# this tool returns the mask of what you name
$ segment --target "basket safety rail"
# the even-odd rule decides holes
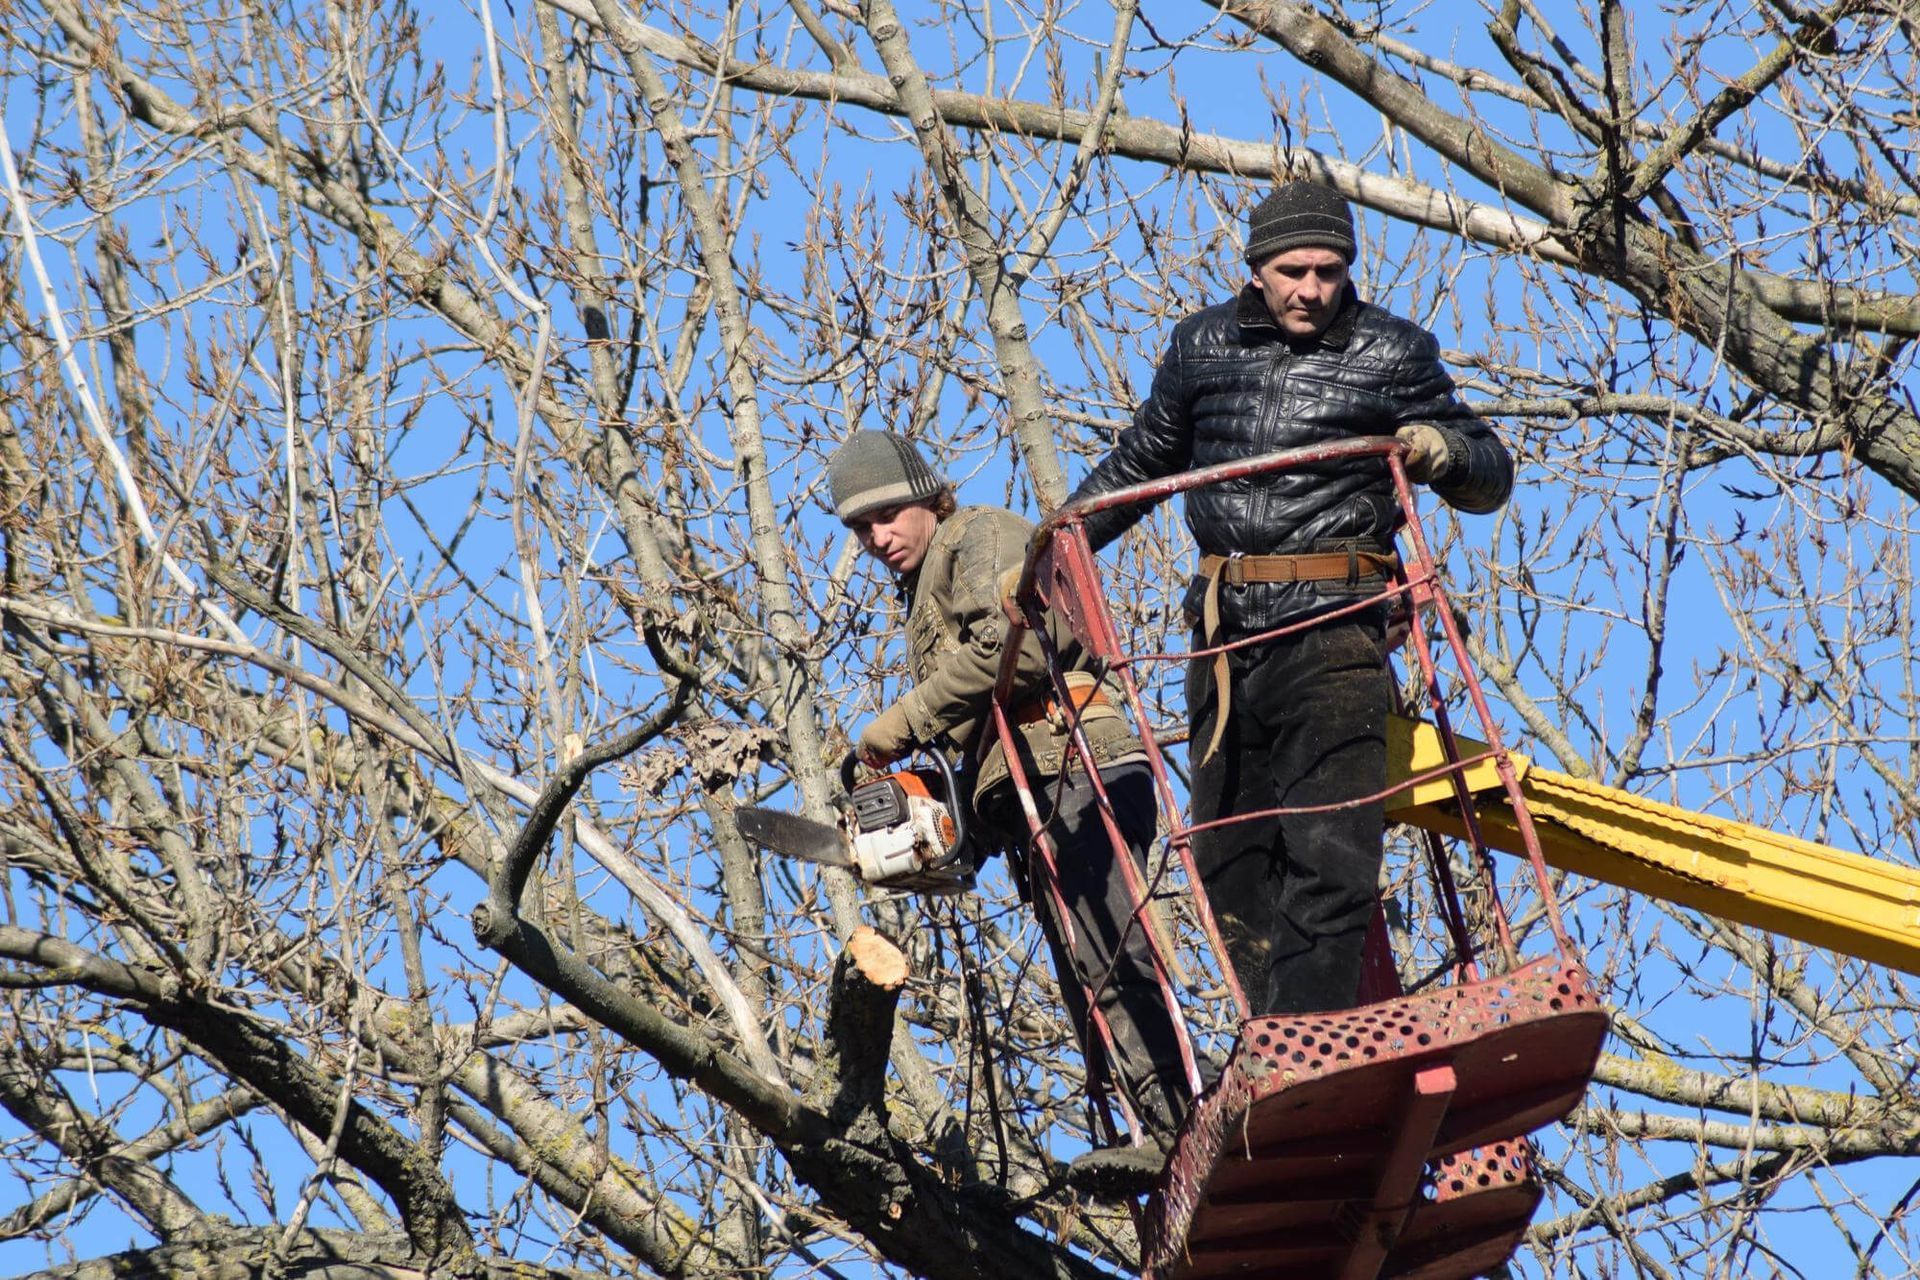
[[[1070,932],[1053,847],[1015,744],[1014,691],[1023,631],[1038,640],[1070,731],[1070,750],[1091,781],[1134,907],[1128,928],[1141,930],[1174,1025],[1185,1026],[1171,942],[1150,924],[1149,906],[1159,889],[1127,854],[1065,678],[1053,628],[1063,628],[1122,699],[1145,747],[1173,854],[1192,893],[1193,914],[1238,1012],[1239,1040],[1207,1090],[1190,1036],[1182,1036],[1182,1062],[1197,1101],[1180,1132],[1167,1173],[1139,1219],[1146,1276],[1468,1277],[1509,1257],[1541,1196],[1525,1134],[1566,1114],[1585,1091],[1608,1021],[1565,930],[1513,756],[1503,745],[1435,568],[1397,440],[1382,437],[1295,449],[1192,471],[1106,493],[1054,513],[1036,531],[1015,592],[1014,630],[1004,651],[992,716],[1029,829],[1032,891],[1046,894],[1062,929]],[[1438,836],[1428,836],[1425,859],[1452,950],[1445,981],[1404,995],[1378,913],[1364,966],[1359,1009],[1256,1018],[1229,960],[1191,848],[1196,831],[1310,810],[1277,808],[1189,825],[1134,673],[1145,662],[1189,662],[1263,643],[1382,605],[1409,618],[1406,652],[1424,690],[1439,753],[1377,795],[1355,796],[1337,808],[1379,802],[1418,787],[1426,798],[1445,792],[1472,859],[1481,910],[1469,921]],[[1403,562],[1378,594],[1310,620],[1227,643],[1175,652],[1128,653],[1114,624],[1083,522],[1094,513],[1160,500],[1193,489],[1292,469],[1374,461],[1388,469],[1402,515]],[[1500,896],[1478,809],[1496,803],[1509,848],[1527,858],[1555,954],[1524,961]],[[1089,989],[1083,1041],[1091,1084],[1114,1059],[1112,1036]],[[1481,742],[1459,739],[1447,711],[1450,691],[1470,706]],[[1445,651],[1457,689],[1442,680],[1435,652]],[[1140,1140],[1140,1121],[1117,1095],[1127,1128]],[[1112,1137],[1112,1117],[1096,1104],[1096,1126]]]

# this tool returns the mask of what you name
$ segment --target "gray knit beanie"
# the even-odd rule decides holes
[[[846,523],[864,514],[888,506],[932,501],[951,487],[947,479],[933,470],[914,443],[889,431],[862,430],[852,435],[834,454],[827,470],[835,514]]]
[[[1356,238],[1351,212],[1345,200],[1333,189],[1314,181],[1296,181],[1283,184],[1250,212],[1245,258],[1256,269],[1276,254],[1300,247],[1324,247],[1341,253],[1351,265],[1356,255]]]

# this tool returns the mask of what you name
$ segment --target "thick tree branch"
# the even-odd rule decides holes
[[[147,1222],[161,1239],[174,1238],[195,1228],[205,1220],[190,1198],[148,1160],[135,1156],[108,1125],[76,1109],[55,1076],[26,1056],[14,1043],[0,1049],[0,1105],[40,1138],[54,1146],[92,1182],[116,1196]]]
[[[1920,1114],[1897,1100],[1771,1084],[1749,1077],[1731,1077],[1685,1067],[1668,1057],[1647,1055],[1637,1060],[1604,1053],[1596,1069],[1594,1082],[1690,1109],[1708,1110],[1788,1125],[1815,1125],[1831,1131],[1877,1135],[1891,1153],[1909,1148],[1920,1139]]]
[[[264,1023],[241,1011],[218,1007],[179,991],[178,979],[142,972],[90,953],[63,940],[11,926],[0,926],[0,956],[41,968],[48,979],[138,1003],[149,1022],[174,1032],[323,1140],[332,1136],[344,1082],[327,1077]],[[456,1266],[474,1262],[473,1243],[462,1214],[436,1162],[354,1099],[349,1099],[338,1143],[341,1156],[376,1182],[399,1204],[409,1237],[418,1251]]]
[[[282,1234],[276,1229],[226,1228],[209,1239],[134,1250],[37,1272],[31,1280],[210,1280],[270,1280],[289,1275],[325,1276],[327,1280],[420,1280],[431,1271],[433,1260],[417,1252],[404,1237],[375,1237],[330,1230],[301,1232],[279,1252],[280,1267],[268,1263]],[[465,1273],[475,1280],[604,1280],[603,1274],[510,1260],[478,1261]]]

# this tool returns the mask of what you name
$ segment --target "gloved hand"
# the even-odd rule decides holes
[[[1426,423],[1410,423],[1396,431],[1396,438],[1410,447],[1403,461],[1409,479],[1422,484],[1430,483],[1446,466],[1449,456],[1446,439],[1438,427]]]
[[[1025,617],[1016,597],[1022,567],[1017,566],[1002,572],[997,581],[997,597],[1003,611],[1010,618],[1018,620]]]
[[[870,769],[883,769],[909,753],[916,745],[903,702],[896,702],[877,715],[860,734],[856,750],[860,761]]]

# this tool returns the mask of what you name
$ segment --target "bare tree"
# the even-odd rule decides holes
[[[1317,175],[1363,209],[1363,291],[1440,334],[1465,390],[1525,457],[1511,509],[1443,540],[1477,659],[1525,747],[1562,770],[1911,864],[1920,787],[1914,627],[1916,78],[1911,4],[1378,6],[777,3],[646,8],[599,0],[442,8],[44,0],[8,10],[0,293],[0,682],[4,1160],[0,1269],[72,1275],[347,1275],[1103,1275],[1136,1256],[1130,1219],[1063,1189],[1057,1160],[1090,1138],[1084,1069],[1036,935],[1002,878],[967,900],[902,901],[749,850],[730,819],[747,802],[826,814],[847,735],[899,674],[887,593],[825,513],[822,462],[852,428],[885,424],[921,438],[973,500],[1049,509],[1124,423],[1172,322],[1237,288],[1243,212],[1277,179]],[[1906,978],[1595,885],[1566,884],[1618,1021],[1589,1104],[1542,1147],[1553,1194],[1515,1268],[1532,1275],[1911,1274],[1912,1175],[1886,1158],[1920,1151]],[[1124,626],[1155,637],[1174,629],[1189,550],[1175,513],[1159,512],[1108,558]],[[1226,1013],[1196,967],[1194,1017],[1217,1031]]]

